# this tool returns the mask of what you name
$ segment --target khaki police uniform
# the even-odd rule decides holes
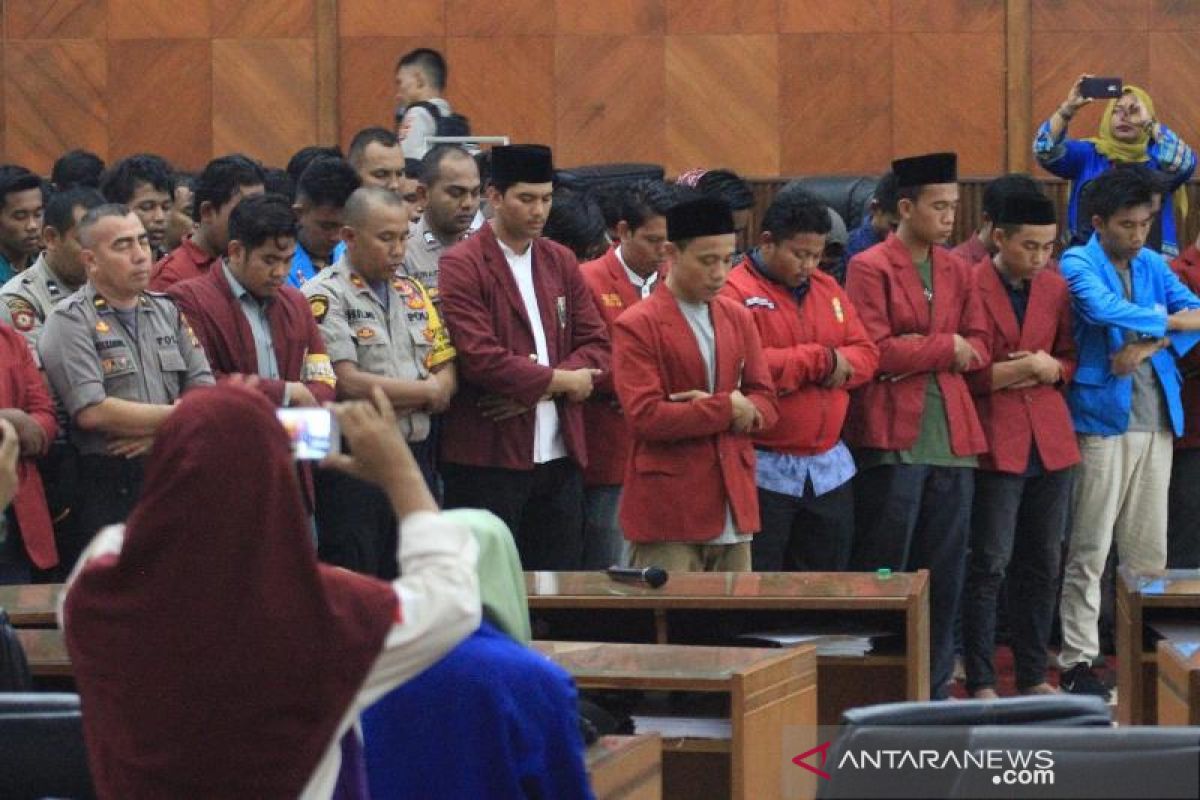
[[[46,318],[52,309],[71,294],[72,290],[65,288],[49,267],[43,252],[30,268],[16,275],[0,288],[0,317],[24,336],[34,350],[36,360],[36,345]]]
[[[143,292],[136,307],[136,331],[126,328],[108,302],[89,283],[55,307],[46,320],[37,345],[42,363],[53,389],[72,420],[85,409],[111,397],[136,402],[167,405],[178,399],[187,389],[215,383],[207,359],[183,315],[165,294]],[[82,496],[80,513],[93,536],[96,527],[122,521],[140,492],[142,459],[129,459],[107,455],[109,436],[101,431],[84,431],[75,425],[69,437],[81,455]]]
[[[454,359],[455,352],[445,328],[428,292],[419,280],[407,276],[395,275],[388,284],[389,301],[386,307],[362,277],[352,270],[344,255],[337,263],[321,272],[301,287],[309,301],[332,363],[352,360],[361,371],[385,377],[413,381],[427,378],[435,367]],[[400,418],[401,431],[409,442],[423,442],[429,434],[430,418],[428,413],[416,411]]]
[[[418,280],[425,287],[435,304],[440,303],[438,273],[438,261],[447,248],[428,227],[424,216],[411,226],[405,257],[405,274]],[[460,239],[464,239],[475,233],[482,222],[482,216],[477,214],[470,228]]]
[[[354,271],[344,254],[334,265],[323,270],[301,287],[309,302],[332,363],[351,361],[363,372],[401,380],[426,379],[435,368],[455,358],[455,352],[431,298],[419,280],[397,275],[388,280],[386,306],[363,278]],[[386,496],[377,487],[333,470],[315,471],[316,517],[320,560],[384,579],[392,579],[397,576],[396,551],[397,524]],[[398,418],[401,433],[408,440],[432,490],[436,484],[429,445],[430,415],[420,410]]]

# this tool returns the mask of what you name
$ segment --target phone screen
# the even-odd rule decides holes
[[[278,408],[276,412],[277,417],[288,434],[294,458],[298,460],[320,460],[330,454],[339,452],[340,438],[335,419],[331,411],[323,408]]]

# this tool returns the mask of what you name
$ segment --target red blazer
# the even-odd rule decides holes
[[[878,365],[878,347],[868,338],[858,314],[835,279],[817,270],[811,277],[809,291],[799,307],[787,287],[764,276],[747,258],[732,271],[722,293],[749,309],[764,346],[765,356],[778,397],[780,423],[754,437],[755,446],[798,455],[811,455],[826,452],[839,441],[849,404],[849,390],[870,382]],[[847,385],[834,389],[820,385],[833,368],[832,348],[836,348],[852,365],[855,373]]]
[[[595,394],[583,405],[584,432],[588,447],[589,461],[584,475],[586,487],[621,485],[630,447],[630,436],[627,424],[617,402],[611,371],[597,381]],[[615,245],[603,257],[582,264],[580,269],[611,338],[614,321],[628,308],[642,301],[640,290],[630,282],[624,268],[617,257]],[[659,275],[660,283],[664,274],[664,269]]]
[[[715,338],[716,380],[711,398],[681,403],[668,400],[669,394],[707,387],[705,367],[694,336],[672,293],[664,287],[620,316],[613,331],[613,370],[616,389],[632,433],[632,453],[627,462],[619,515],[625,538],[635,542],[704,542],[718,536],[724,528],[727,500],[739,532],[756,532],[760,527],[753,446],[749,436],[732,433],[731,391],[738,388],[759,408],[768,429],[778,418],[774,389],[759,337],[750,315],[729,298],[719,297],[710,303]]]
[[[154,267],[149,287],[153,291],[165,292],[173,284],[202,276],[209,273],[213,265],[219,261],[218,257],[211,256],[195,245],[191,235],[186,235],[178,247],[162,258]]]
[[[258,373],[257,355],[250,325],[239,305],[221,268],[213,268],[205,275],[171,285],[167,292],[186,316],[207,355],[215,377],[236,373],[254,375]],[[277,380],[260,379],[259,388],[277,406],[283,405],[284,383],[300,381],[306,355],[326,354],[326,348],[308,303],[302,293],[289,286],[282,286],[268,310],[272,341],[281,378]],[[332,402],[335,398],[335,387],[329,382],[307,380],[305,384],[319,403]]]
[[[1193,348],[1178,364],[1183,377],[1181,400],[1184,411],[1184,435],[1176,441],[1176,447],[1183,449],[1200,447],[1200,348]],[[1200,251],[1193,243],[1171,263],[1172,269],[1184,284],[1194,293],[1200,291]]]
[[[1071,297],[1066,283],[1054,266],[1045,268],[1033,279],[1023,326],[1019,326],[1006,289],[990,259],[984,259],[974,267],[977,287],[990,327],[991,361],[1003,363],[1012,352],[1044,350],[1060,361],[1063,377],[1061,386],[1040,385],[1027,389],[992,389],[991,368],[969,373],[967,377],[991,451],[979,459],[981,469],[1017,474],[1024,472],[1028,463],[1031,444],[1035,442],[1044,467],[1048,470],[1064,469],[1080,461],[1072,420],[1062,389],[1073,378],[1077,364],[1076,348],[1072,333]]]
[[[0,324],[0,408],[23,410],[46,432],[46,450],[58,432],[53,400],[23,336],[7,325]],[[23,456],[17,462],[18,487],[12,505],[28,557],[39,569],[47,569],[58,564],[59,560],[41,477],[33,458]]]
[[[893,450],[911,449],[919,435],[928,372],[934,372],[944,399],[953,453],[962,456],[983,453],[988,445],[963,375],[950,371],[953,364],[953,333],[965,337],[984,360],[978,368],[986,368],[989,349],[986,320],[974,286],[971,268],[942,247],[931,247],[934,296],[931,310],[921,279],[906,246],[892,233],[885,241],[852,258],[847,273],[846,292],[860,314],[869,337],[879,346],[880,358],[877,379],[853,391],[845,433],[846,440],[854,446]],[[924,338],[903,338],[907,334],[921,334]]]
[[[534,415],[531,411],[497,423],[486,419],[476,405],[484,394],[504,395],[532,408],[545,393],[555,369],[610,368],[609,339],[573,253],[546,238],[533,240],[533,271],[540,315],[546,337],[550,366],[541,366],[531,357],[536,351],[533,334],[517,284],[490,224],[473,236],[448,249],[439,259],[439,287],[441,310],[457,350],[459,388],[447,411],[442,432],[442,458],[451,463],[512,469],[533,469]],[[557,399],[558,417],[569,454],[581,467],[587,464],[581,405]]]

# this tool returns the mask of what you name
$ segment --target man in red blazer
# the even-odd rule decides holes
[[[444,416],[442,451],[446,506],[486,508],[504,520],[514,533],[524,569],[578,570],[582,554],[583,508],[582,469],[587,462],[581,407],[592,391],[594,378],[609,368],[608,336],[572,252],[540,236],[551,204],[554,172],[550,149],[536,144],[492,148],[492,180],[486,192],[495,217],[475,235],[444,252],[438,264],[443,316],[458,351],[459,389]]]
[[[1024,694],[1047,694],[1056,691],[1045,682],[1048,641],[1054,610],[1062,542],[1065,535],[1073,468],[1081,460],[1062,386],[1070,381],[1076,368],[1076,349],[1072,334],[1071,298],[1066,282],[1054,268],[1048,268],[1057,234],[1055,205],[1039,192],[1025,192],[1009,195],[993,217],[992,244],[997,253],[974,266],[977,290],[990,327],[992,367],[967,375],[990,447],[977,472],[962,622],[967,691],[977,698],[996,698],[993,660],[998,594],[1006,575],[1011,645],[1014,654],[1017,690]]]
[[[58,430],[53,402],[44,380],[22,335],[7,325],[0,323],[0,419],[11,424],[4,435],[16,436],[19,448],[19,459],[16,464],[17,488],[11,504],[0,521],[4,533],[0,537],[0,583],[29,583],[32,579],[32,567],[46,571],[59,564],[59,555],[36,459],[46,454]]]
[[[667,237],[666,212],[675,201],[675,193],[662,181],[646,181],[625,190],[621,199],[621,218],[616,227],[620,242],[602,257],[581,265],[581,271],[611,337],[613,322],[629,307],[649,296],[665,274]],[[618,517],[619,502],[630,440],[625,418],[616,397],[612,377],[610,373],[598,377],[594,393],[583,406],[585,438],[588,444],[589,462],[584,473],[585,494],[584,569],[600,569],[621,562],[623,539]]]
[[[855,569],[930,569],[931,696],[945,698],[953,672],[954,635],[964,572],[976,456],[986,450],[986,440],[962,374],[987,366],[987,329],[969,266],[940,246],[952,232],[958,200],[956,155],[939,153],[892,162],[899,189],[900,226],[883,242],[854,257],[848,268],[846,291],[880,351],[879,375],[853,393],[845,437],[856,448],[859,472],[856,482],[856,538],[851,561]]]
[[[842,571],[848,566],[854,534],[854,503],[851,480],[856,471],[852,454],[840,438],[852,389],[871,381],[878,364],[878,348],[867,336],[857,312],[835,278],[819,269],[831,224],[830,209],[810,195],[789,187],[776,196],[765,214],[759,243],[733,271],[723,293],[749,310],[760,334],[779,405],[779,423],[753,437],[757,460],[757,484],[762,526],[751,543],[754,571]]]
[[[662,289],[621,315],[614,327],[613,372],[617,393],[632,433],[632,452],[626,463],[625,482],[620,505],[620,524],[631,545],[631,563],[637,567],[656,566],[679,571],[748,571],[751,567],[750,539],[760,526],[752,435],[770,428],[777,419],[777,404],[761,342],[749,313],[737,303],[719,295],[731,267],[736,241],[733,213],[723,200],[703,196],[677,203],[667,213],[670,267]]]
[[[1194,349],[1178,363],[1183,379],[1181,398],[1185,414],[1183,436],[1176,440],[1170,485],[1168,517],[1167,567],[1175,569],[1200,568],[1200,492],[1195,491],[1200,482],[1200,350]],[[1171,263],[1171,268],[1192,293],[1200,293],[1200,234],[1196,240]]]

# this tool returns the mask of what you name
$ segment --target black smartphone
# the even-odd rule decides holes
[[[1082,80],[1080,84],[1080,92],[1082,97],[1092,99],[1101,99],[1118,98],[1123,94],[1123,80],[1118,77],[1089,77]]]

